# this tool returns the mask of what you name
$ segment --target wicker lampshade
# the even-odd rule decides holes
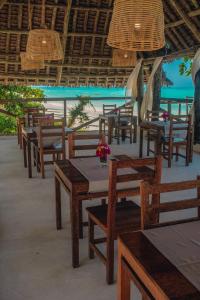
[[[25,71],[26,70],[30,70],[43,69],[45,68],[44,63],[44,61],[38,58],[39,57],[35,58],[34,58],[29,55],[25,52],[21,52],[23,53],[20,53],[21,61],[21,69]]]
[[[164,16],[162,0],[115,0],[113,11],[112,19],[110,25],[108,37],[107,42],[111,47],[116,48],[133,51],[151,51],[156,50],[161,48],[165,46],[164,25]]]
[[[119,67],[128,67],[135,66],[137,61],[137,57],[136,52],[131,51],[127,51],[119,49],[114,49],[113,52],[112,62],[112,66]]]
[[[29,32],[26,50],[29,55],[33,57],[40,57],[42,61],[43,60],[62,60],[63,58],[63,51],[60,39],[59,33],[53,30],[45,29],[34,29]]]

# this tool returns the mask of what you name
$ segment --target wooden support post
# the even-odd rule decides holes
[[[141,111],[141,107],[143,99],[144,93],[144,78],[143,67],[142,65],[139,73],[137,85],[138,89],[137,103],[138,107],[138,121],[140,125],[141,119],[140,113]]]
[[[200,70],[199,70],[196,75],[195,82],[195,92],[194,99],[195,117],[194,136],[194,143],[196,144],[200,144]]]
[[[153,111],[157,111],[160,110],[160,105],[161,93],[162,77],[162,64],[161,64],[156,73],[154,78],[154,82],[153,99],[153,105],[152,109]]]
[[[67,100],[66,99],[62,102],[64,102],[64,126],[67,126]]]

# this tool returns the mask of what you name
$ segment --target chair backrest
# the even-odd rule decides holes
[[[163,121],[163,116],[162,118],[163,112],[162,110],[155,111],[151,111],[147,110],[146,117],[147,121],[153,121],[157,120],[156,121],[158,120]]]
[[[197,176],[197,180],[186,181],[169,183],[159,184],[151,184],[147,182],[141,182],[141,209],[142,217],[141,215],[142,223],[142,229],[152,228],[158,226],[171,225],[200,219],[200,176]],[[161,213],[171,212],[189,209],[198,207],[198,217],[183,219],[179,220],[160,223],[160,217]],[[191,190],[196,189],[197,194],[196,198],[192,198],[170,202],[161,203],[160,198],[161,200],[161,194],[165,193],[165,199],[168,192],[171,200],[172,196],[171,192],[180,192],[182,198],[182,192]],[[154,196],[155,202],[150,199]],[[178,194],[176,193],[176,198]],[[186,193],[183,194],[186,195]]]
[[[191,134],[192,124],[191,123],[191,115],[186,115],[176,116],[172,115],[171,114],[170,119],[169,137],[172,141],[174,137],[179,137],[184,138],[186,141],[190,140]]]
[[[124,107],[119,109],[118,116],[118,120],[121,124],[122,119],[123,120],[127,122],[132,124],[133,122],[133,106],[126,106]]]
[[[115,159],[110,161],[109,166],[109,184],[108,205],[107,222],[109,231],[113,231],[115,227],[115,218],[116,204],[118,199],[127,197],[131,196],[135,196],[140,194],[140,186],[137,181],[145,180],[153,184],[158,184],[161,182],[162,164],[162,158],[163,157],[159,156],[152,158],[137,159],[127,158],[127,156],[121,156],[118,161]],[[134,172],[130,173],[133,168]],[[135,187],[134,188],[134,183],[137,183]],[[122,183],[122,186],[117,186]],[[127,187],[127,182],[129,184]]]
[[[45,124],[45,121],[41,119],[39,122],[39,135],[38,140],[40,149],[49,148],[53,145],[56,151],[58,145],[58,149],[60,149],[64,155],[65,158],[65,130],[64,121],[63,119],[59,120],[54,120],[50,122],[46,122]]]
[[[72,158],[94,156],[96,155],[96,151],[99,141],[102,141],[100,140],[104,139],[104,135],[99,133],[90,131],[91,132],[73,132],[69,134],[68,135],[68,150],[69,158],[72,159]],[[94,150],[93,153],[88,155],[84,153],[85,152],[89,150]],[[76,151],[80,151],[84,154],[82,155],[76,155]]]
[[[115,113],[112,111],[115,111],[117,109],[117,105],[115,104],[110,105],[104,104],[103,105],[103,115],[107,114],[111,112],[111,113]]]
[[[53,124],[54,120],[54,113],[49,114],[39,113],[37,114],[33,114],[32,116],[31,123],[33,127],[36,127],[40,125],[45,124],[43,125]]]
[[[28,124],[25,124],[29,127],[32,126],[32,116],[36,114],[39,114],[44,115],[45,113],[45,109],[46,111],[45,107],[26,107],[25,106],[24,111],[26,122]]]

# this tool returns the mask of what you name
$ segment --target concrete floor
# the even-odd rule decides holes
[[[84,299],[91,300],[105,300],[116,299],[116,284],[108,287],[105,282],[105,269],[103,264],[96,258],[92,261],[88,259],[87,252],[87,230],[85,230],[85,238],[80,242],[81,260],[81,267],[77,269],[71,268],[71,248],[69,214],[67,195],[63,191],[63,213],[64,229],[58,232],[55,228],[54,193],[53,168],[49,166],[47,172],[47,178],[43,180],[34,172],[34,179],[27,179],[27,171],[23,166],[23,158],[15,137],[0,137],[0,300],[7,300],[80,300]],[[172,169],[166,168],[166,162],[163,163],[163,182],[188,179],[194,179],[200,171],[200,155],[194,155],[194,163],[189,167],[185,168],[182,158],[179,163],[173,163]],[[134,145],[113,146],[113,153],[129,153],[133,155],[138,153],[138,146]],[[136,300],[141,299],[136,290],[132,299]]]

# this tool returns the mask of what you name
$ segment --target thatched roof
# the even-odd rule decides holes
[[[0,83],[36,84],[43,85],[61,85],[76,86],[81,85],[124,86],[132,68],[117,68],[112,67],[112,48],[109,47],[106,42],[109,26],[112,14],[113,0],[46,0],[46,23],[48,27],[59,31],[62,38],[65,51],[65,58],[63,62],[46,63],[45,70],[21,72],[19,53],[26,50],[26,46],[28,30],[28,0],[0,0]],[[151,57],[168,54],[168,58],[175,57],[185,54],[193,55],[200,44],[200,0],[163,0],[165,15],[167,47],[157,52],[151,53],[138,53],[138,57],[148,58],[145,64],[152,63]],[[39,28],[41,23],[41,0],[32,0],[32,13],[31,18],[32,28]]]

